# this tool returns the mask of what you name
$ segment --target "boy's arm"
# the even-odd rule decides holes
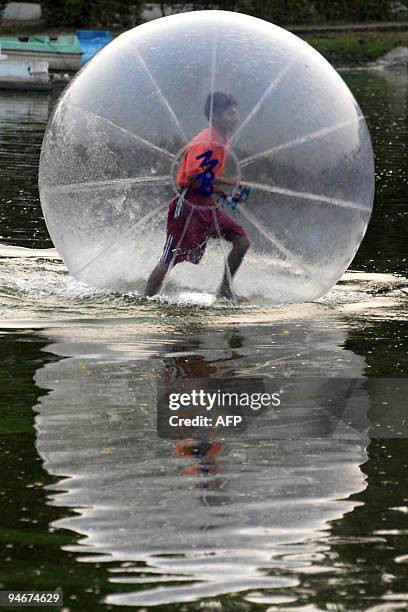
[[[225,184],[225,185],[234,186],[238,185],[239,183],[238,177],[233,177],[227,178],[217,177],[214,182],[214,186],[217,186]]]
[[[201,180],[198,178],[200,174],[201,173],[197,173],[191,175],[187,177],[188,185],[190,189],[195,190],[199,188],[201,184]]]
[[[239,186],[238,177],[232,177],[230,178],[216,178],[213,183],[214,188],[215,192],[222,192],[225,186],[229,186],[234,187]],[[194,190],[198,189],[201,185],[201,179],[199,178],[201,173],[196,173],[198,174],[193,174],[187,177],[188,185],[190,189]]]

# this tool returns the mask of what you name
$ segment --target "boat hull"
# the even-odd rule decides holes
[[[48,62],[50,70],[74,72],[79,71],[82,53],[43,51],[39,51],[15,49],[9,48],[3,44],[2,47],[2,52],[7,54],[7,58],[11,60],[30,61],[44,61]]]
[[[0,78],[0,92],[5,90],[10,91],[49,91],[53,88],[51,82],[45,82],[32,80],[32,82],[26,79]]]

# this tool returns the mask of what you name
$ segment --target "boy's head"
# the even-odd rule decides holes
[[[204,106],[204,113],[208,120],[210,118],[211,100],[213,105],[213,122],[216,128],[218,126],[224,132],[231,132],[235,127],[238,121],[238,102],[232,95],[217,91],[212,94],[210,93],[207,97]]]

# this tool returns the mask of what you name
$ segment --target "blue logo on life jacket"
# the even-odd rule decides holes
[[[213,152],[212,150],[209,150],[196,157],[196,160],[203,159],[200,165],[203,170],[197,177],[200,181],[200,186],[196,191],[208,197],[214,193],[214,188],[213,184],[216,177],[212,169],[220,162],[216,159],[211,159]]]

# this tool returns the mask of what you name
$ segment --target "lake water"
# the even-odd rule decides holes
[[[387,422],[389,409],[407,410],[404,386],[408,377],[408,209],[407,205],[408,79],[406,72],[349,71],[342,73],[368,119],[376,157],[377,188],[374,217],[351,269],[328,295],[314,303],[274,307],[212,308],[195,302],[193,295],[186,304],[152,302],[90,288],[75,281],[57,257],[52,248],[41,213],[37,187],[38,160],[45,125],[56,100],[51,95],[0,93],[0,216],[0,325],[1,347],[0,441],[2,464],[0,491],[0,589],[63,589],[65,610],[149,609],[190,611],[207,610],[387,611],[408,608],[408,535],[407,438],[401,426]],[[158,438],[156,431],[156,385],[192,378],[254,378],[267,385],[275,379],[300,381],[290,412],[267,411],[252,420],[245,434],[188,441]],[[318,392],[325,403],[339,390],[348,416],[338,418],[311,405],[308,398]]]

